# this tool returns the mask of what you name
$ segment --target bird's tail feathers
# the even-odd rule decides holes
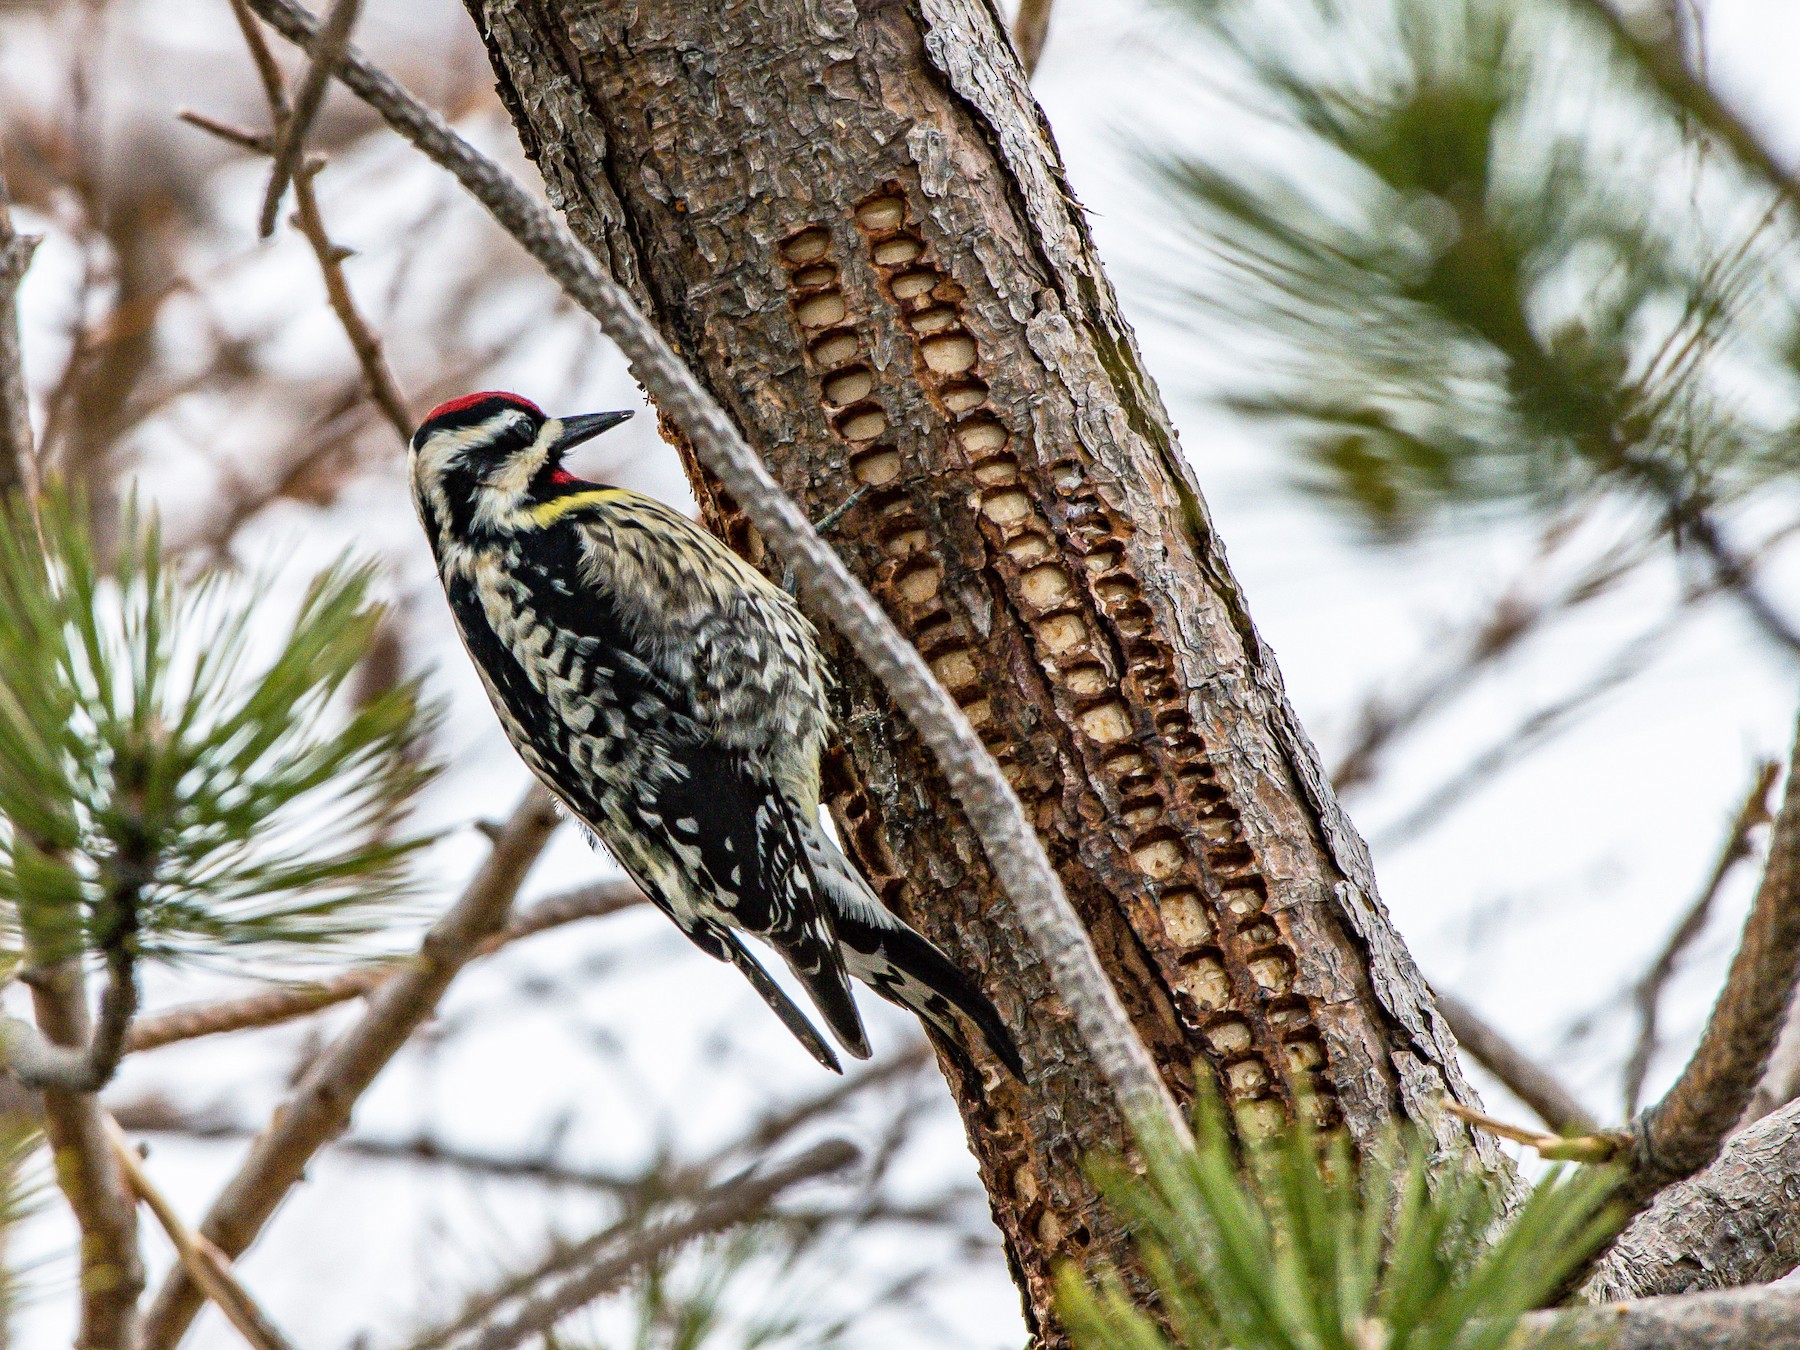
[[[808,854],[831,902],[833,923],[849,972],[891,1002],[910,1010],[943,1035],[961,1065],[977,1078],[965,1046],[966,1033],[954,1015],[958,1011],[976,1025],[992,1052],[1016,1077],[1023,1078],[1023,1066],[1013,1037],[987,997],[947,956],[883,905],[838,846],[817,827],[808,832]]]
[[[807,841],[808,827],[796,816],[791,818],[793,863],[788,875],[792,886],[809,888],[812,894],[798,898],[789,908],[790,922],[765,935],[807,991],[809,997],[842,1047],[855,1058],[868,1059],[872,1052],[852,992],[844,954],[839,943],[827,887],[812,864],[813,851]]]
[[[719,928],[715,936],[727,959],[739,969],[759,995],[816,1060],[830,1071],[842,1073],[841,1065],[834,1051],[790,998],[768,974],[733,933]]]

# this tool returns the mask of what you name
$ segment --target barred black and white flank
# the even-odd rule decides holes
[[[625,412],[556,419],[514,394],[480,392],[436,407],[412,438],[412,490],[458,628],[510,739],[533,772],[691,940],[712,957],[733,962],[820,1063],[840,1067],[831,1048],[745,948],[740,933],[763,939],[788,963],[843,1048],[859,1058],[871,1053],[846,977],[853,975],[938,1028],[963,1061],[969,1060],[953,1008],[975,1022],[993,1053],[1019,1074],[1015,1045],[988,1000],[944,955],[885,908],[819,824],[819,759],[828,730],[827,679],[812,627],[786,594],[677,511],[637,493],[578,480],[560,466],[568,449],[626,419]]]

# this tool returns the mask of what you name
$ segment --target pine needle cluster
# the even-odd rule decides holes
[[[366,931],[408,887],[408,858],[427,840],[403,828],[418,792],[434,773],[424,749],[434,716],[410,682],[350,705],[344,689],[380,620],[367,568],[336,566],[310,584],[285,631],[271,644],[269,612],[287,608],[270,583],[247,583],[218,573],[183,581],[162,561],[157,526],[129,507],[117,528],[117,548],[104,559],[80,497],[52,492],[33,508],[17,498],[0,510],[0,913],[24,938],[34,965],[96,949],[161,959],[216,956],[251,945],[292,950]]]
[[[1268,133],[1253,157],[1233,151],[1243,138],[1213,136],[1191,153],[1153,155],[1204,277],[1187,300],[1270,343],[1227,391],[1236,407],[1292,429],[1298,481],[1383,541],[1501,509],[1561,507],[1608,492],[1647,505],[1674,536],[1710,529],[1704,513],[1742,500],[1793,473],[1800,414],[1800,315],[1792,220],[1764,185],[1638,69],[1582,7],[1567,0],[1183,0],[1214,66]]]
[[[1135,1246],[1154,1294],[1155,1314],[1116,1276],[1091,1286],[1072,1268],[1061,1272],[1057,1307],[1080,1350],[1502,1350],[1524,1313],[1543,1304],[1614,1226],[1605,1203],[1614,1178],[1598,1169],[1551,1175],[1510,1213],[1501,1183],[1470,1161],[1434,1163],[1427,1140],[1401,1134],[1359,1159],[1341,1136],[1322,1138],[1302,1127],[1253,1143],[1234,1145],[1216,1103],[1201,1112],[1193,1150],[1144,1136],[1142,1175],[1117,1164],[1103,1169],[1105,1191],[1135,1233]]]

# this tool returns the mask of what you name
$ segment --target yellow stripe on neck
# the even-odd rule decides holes
[[[534,524],[541,528],[550,526],[565,515],[588,506],[598,506],[616,502],[631,495],[627,490],[616,488],[599,488],[565,495],[534,505],[528,509],[528,514]]]

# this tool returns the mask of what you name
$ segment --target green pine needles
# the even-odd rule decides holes
[[[1227,390],[1235,406],[1293,429],[1301,482],[1382,541],[1503,508],[1554,509],[1606,492],[1648,504],[1677,536],[1688,534],[1732,570],[1705,514],[1792,475],[1800,398],[1800,315],[1792,222],[1758,178],[1687,109],[1671,101],[1569,0],[1183,0],[1215,63],[1204,76],[1236,107],[1256,110],[1258,135],[1213,135],[1185,155],[1151,154],[1193,244],[1198,277],[1186,299],[1257,339]]]
[[[82,500],[51,492],[33,510],[17,498],[0,510],[0,906],[34,967],[97,950],[116,960],[213,957],[248,946],[290,950],[368,930],[408,887],[408,858],[426,840],[403,829],[417,794],[434,772],[423,752],[433,718],[412,683],[385,690],[352,707],[342,691],[379,622],[367,569],[337,566],[311,584],[284,634],[271,634],[270,610],[285,614],[288,604],[270,588],[215,574],[190,583],[174,575],[160,559],[158,529],[129,507],[118,524],[116,555],[103,560]]]
[[[1609,1173],[1591,1169],[1547,1179],[1509,1216],[1499,1183],[1472,1162],[1432,1165],[1423,1139],[1399,1138],[1357,1162],[1340,1136],[1323,1141],[1304,1127],[1243,1148],[1241,1159],[1215,1104],[1202,1109],[1193,1151],[1167,1143],[1145,1145],[1143,1176],[1114,1165],[1103,1173],[1109,1197],[1136,1233],[1136,1246],[1163,1319],[1159,1321],[1113,1277],[1092,1288],[1070,1267],[1059,1278],[1058,1308],[1080,1350],[1501,1350],[1522,1314],[1544,1303],[1613,1228],[1604,1203],[1613,1183]]]

